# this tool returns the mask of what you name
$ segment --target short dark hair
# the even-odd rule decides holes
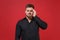
[[[32,4],[28,4],[27,3],[26,8],[28,7],[32,7],[34,10],[34,5]]]

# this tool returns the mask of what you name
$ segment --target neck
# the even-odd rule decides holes
[[[28,17],[26,16],[27,19],[30,24],[30,21],[31,23],[32,17]]]

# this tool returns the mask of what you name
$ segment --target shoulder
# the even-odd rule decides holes
[[[22,24],[25,19],[25,18],[19,20],[18,19],[17,24]]]

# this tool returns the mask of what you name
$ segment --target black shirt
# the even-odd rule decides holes
[[[26,17],[21,20],[18,21],[16,27],[16,29],[15,40],[20,40],[20,36],[22,39],[23,40],[39,40],[40,39],[39,36],[39,28],[46,29],[47,28],[47,24],[38,17],[36,16],[34,17],[33,17],[32,21],[29,23],[27,19],[26,18]]]

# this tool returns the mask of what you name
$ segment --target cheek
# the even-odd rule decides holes
[[[25,12],[26,15],[28,15],[28,12]]]
[[[26,15],[28,15],[27,12]]]

